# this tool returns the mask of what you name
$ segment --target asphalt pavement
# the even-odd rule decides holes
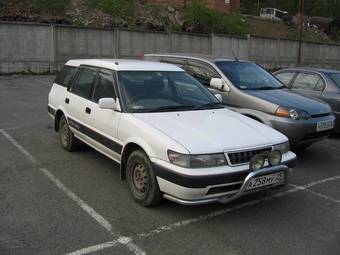
[[[0,254],[133,254],[295,254],[336,255],[340,254],[340,136],[334,136],[298,153],[298,165],[290,175],[288,186],[282,189],[270,190],[244,197],[230,204],[215,204],[200,206],[183,206],[164,200],[158,207],[144,208],[135,203],[130,195],[126,182],[119,179],[119,168],[117,164],[89,147],[84,146],[78,151],[70,153],[62,149],[53,128],[53,123],[47,114],[47,105],[48,95],[54,76],[42,76],[16,75],[18,76],[0,76],[0,236]]]

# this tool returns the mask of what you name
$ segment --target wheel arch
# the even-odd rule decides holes
[[[137,150],[141,150],[150,158],[153,154],[149,146],[147,146],[139,141],[133,140],[131,140],[126,143],[123,148],[121,154],[120,174],[121,181],[126,179],[126,167],[127,161],[132,152]]]
[[[59,122],[62,116],[65,115],[63,111],[60,109],[59,108],[56,112],[54,124],[54,130],[57,132],[59,132]]]

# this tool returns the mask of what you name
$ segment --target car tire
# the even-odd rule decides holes
[[[147,155],[141,150],[137,150],[131,153],[127,161],[126,168],[126,175],[129,188],[131,194],[136,202],[145,207],[152,206],[158,204],[162,199],[162,195],[160,191],[158,183],[150,161]]]
[[[73,133],[70,129],[67,121],[64,115],[60,117],[59,124],[59,138],[61,145],[64,149],[68,151],[72,151],[76,150],[79,143],[79,140],[75,137]]]

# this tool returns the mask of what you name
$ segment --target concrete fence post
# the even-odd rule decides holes
[[[113,33],[114,43],[113,48],[114,46],[114,56],[115,58],[119,58],[120,56],[120,32],[119,28],[115,28],[117,29],[114,29]]]
[[[251,38],[250,34],[247,34],[247,56],[248,60],[251,60]]]
[[[171,31],[168,30],[167,32],[168,40],[168,52],[171,53],[172,51],[172,37],[171,39],[172,36]]]
[[[210,38],[210,54],[213,55],[214,51],[214,41],[215,37],[214,39],[214,33],[211,33]]]
[[[56,42],[57,44],[56,31],[55,24],[51,24],[50,28],[51,32],[51,46],[50,44],[51,52],[51,65],[53,70],[49,70],[52,71],[50,72],[57,71],[57,47]]]
[[[277,40],[277,52],[276,59],[276,63],[275,67],[278,68],[276,67],[280,68],[281,67],[280,58],[280,48],[281,40],[279,37]]]

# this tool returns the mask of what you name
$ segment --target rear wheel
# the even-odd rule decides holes
[[[75,151],[79,143],[79,141],[74,135],[70,129],[68,124],[64,115],[62,116],[61,117],[59,123],[59,138],[61,145],[64,149],[68,151]]]
[[[128,159],[127,163],[126,168],[127,181],[129,186],[130,191],[135,201],[143,206],[150,206],[158,204],[161,200],[162,196],[150,161],[146,154],[141,150],[136,151],[132,152]]]

